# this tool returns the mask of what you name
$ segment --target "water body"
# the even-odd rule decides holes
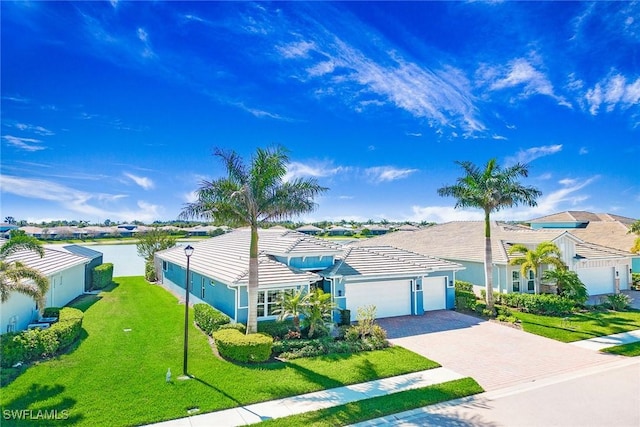
[[[94,245],[79,245],[103,253],[103,263],[112,263],[114,267],[113,277],[126,276],[143,276],[145,271],[144,259],[137,254],[136,244],[120,244],[114,245],[100,244]]]

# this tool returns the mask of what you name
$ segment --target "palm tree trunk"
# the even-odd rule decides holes
[[[258,286],[259,282],[258,273],[258,234],[257,225],[251,225],[251,232],[250,254],[249,263],[249,272],[248,295],[248,316],[246,333],[248,334],[257,332],[257,314],[258,292]]]
[[[493,312],[494,310],[493,285],[492,282],[492,249],[491,242],[490,219],[490,212],[485,210],[485,260],[484,258],[485,266],[485,271],[486,297],[487,309]]]

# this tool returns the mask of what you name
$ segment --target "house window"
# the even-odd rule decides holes
[[[201,280],[201,291],[200,298],[203,299],[205,298],[205,292],[206,286],[205,288],[206,282],[206,281],[204,277],[202,277]]]
[[[275,310],[279,307],[279,303],[281,296],[285,290],[272,290],[268,291],[259,291],[258,296],[257,317],[275,316]]]
[[[531,270],[528,271],[527,290],[529,292],[535,292],[535,276],[533,271]]]
[[[512,291],[515,292],[520,292],[520,272],[518,271],[512,271]]]

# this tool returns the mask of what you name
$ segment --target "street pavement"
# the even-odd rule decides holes
[[[427,426],[450,427],[553,427],[640,427],[640,360],[636,358],[627,358],[605,365],[594,366],[577,371],[541,380],[426,407],[357,424],[353,427],[376,427],[387,426],[410,427]]]

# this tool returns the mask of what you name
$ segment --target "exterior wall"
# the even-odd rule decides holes
[[[632,258],[632,271],[635,273],[640,273],[640,257],[636,257]]]
[[[85,265],[81,264],[55,274],[49,277],[49,290],[47,294],[47,307],[63,307],[77,297],[83,294],[85,287]]]
[[[77,297],[83,294],[85,286],[85,265],[81,264],[52,275],[48,277],[50,286],[46,296],[46,307],[63,307]],[[7,326],[11,324],[15,324],[14,331],[25,330],[29,324],[38,320],[39,314],[34,300],[28,296],[13,292],[7,301],[1,304],[0,323],[0,333],[7,333]]]
[[[544,222],[542,223],[531,223],[531,228],[535,230],[536,229],[566,229],[585,228],[588,223],[582,222]]]
[[[280,262],[291,267],[304,270],[322,270],[327,268],[333,265],[334,260],[333,256],[325,256],[321,257],[317,256],[297,257],[290,258],[277,256],[276,259]]]
[[[26,329],[28,324],[29,324],[38,319],[38,314],[35,303],[33,299],[25,295],[13,292],[6,301],[1,304],[0,317],[0,333],[5,333],[9,331],[8,328],[10,324],[13,331],[18,331]]]

